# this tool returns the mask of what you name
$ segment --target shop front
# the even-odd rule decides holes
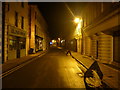
[[[35,50],[36,52],[41,51],[43,51],[43,38],[36,35],[35,38]]]
[[[77,39],[72,39],[70,42],[70,48],[68,48],[72,51],[78,52],[77,51]]]
[[[17,28],[13,26],[9,26],[9,30],[8,45],[8,60],[10,60],[22,57],[26,55],[26,35],[25,31]]]

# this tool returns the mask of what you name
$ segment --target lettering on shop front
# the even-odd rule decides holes
[[[26,35],[24,31],[17,30],[15,29],[11,29],[11,34],[14,34],[18,36],[24,36],[25,38],[25,34]]]

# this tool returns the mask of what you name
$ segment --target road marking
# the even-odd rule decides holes
[[[40,55],[39,55],[32,59],[26,62],[24,62],[24,63],[17,66],[1,74],[0,75],[0,79],[1,79],[14,72],[26,65],[33,61],[34,60],[35,60],[40,57],[46,54],[46,53],[47,52],[43,53]]]

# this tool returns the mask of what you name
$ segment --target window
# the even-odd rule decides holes
[[[18,27],[18,14],[19,13],[15,12],[15,26]]]
[[[20,49],[25,49],[25,44],[26,46],[25,40],[23,40],[19,42],[20,44]]]
[[[101,12],[103,12],[103,2],[101,2]]]
[[[24,9],[24,2],[21,2],[21,5]]]
[[[16,48],[16,40],[10,39],[9,42],[9,50],[15,50]]]
[[[21,28],[24,29],[24,17],[22,15],[21,20]]]
[[[35,13],[35,20],[36,18],[36,11]]]
[[[36,28],[36,24],[35,27],[35,36],[37,33]]]
[[[8,8],[7,8],[9,12],[10,8],[10,4],[8,2]]]

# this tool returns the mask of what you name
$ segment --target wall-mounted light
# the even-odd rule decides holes
[[[80,19],[79,18],[75,18],[74,21],[75,23],[79,23]]]
[[[75,33],[76,32],[75,34],[76,38],[80,38],[78,37],[82,35],[81,31],[82,25],[82,18],[77,18],[77,16],[74,20],[74,22],[77,24],[76,29]]]

